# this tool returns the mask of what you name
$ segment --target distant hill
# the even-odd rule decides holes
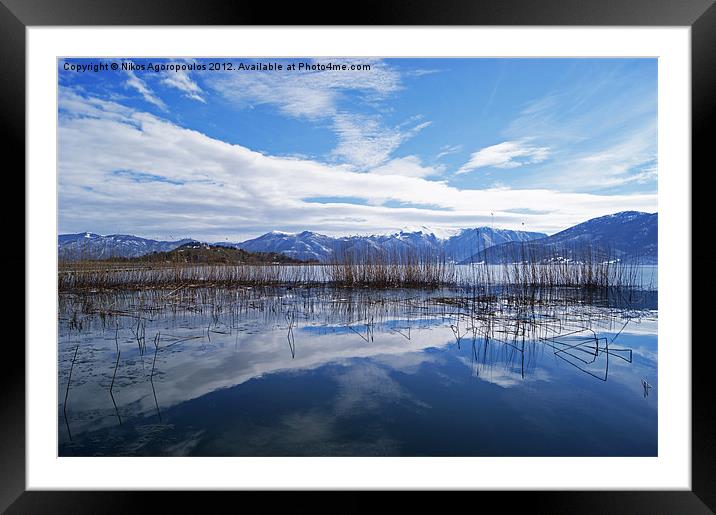
[[[626,211],[592,219],[550,236],[523,243],[510,242],[490,247],[465,259],[462,263],[485,262],[493,264],[525,261],[536,262],[558,259],[583,260],[589,256],[600,260],[615,259],[625,262],[645,264],[658,264],[658,214],[632,211]]]
[[[117,234],[104,236],[87,232],[74,234],[66,234],[58,236],[58,260],[70,260],[103,259],[141,256],[154,252],[170,251],[182,245],[196,241],[191,239],[185,239],[174,241],[159,241],[128,235],[121,235]]]
[[[295,259],[280,253],[249,252],[245,250],[196,242],[190,242],[182,245],[170,251],[154,252],[142,256],[118,259],[122,261],[149,263],[214,264],[267,264],[271,263],[282,264],[300,264],[309,262]]]

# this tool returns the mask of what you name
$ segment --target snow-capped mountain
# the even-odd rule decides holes
[[[356,256],[368,255],[372,252],[379,251],[394,255],[411,250],[416,251],[422,255],[444,256],[446,260],[459,261],[489,246],[510,241],[526,241],[547,236],[542,233],[504,230],[483,227],[472,229],[462,229],[445,238],[438,237],[432,229],[424,228],[415,231],[403,230],[392,234],[384,235],[332,237],[308,231],[296,234],[277,232],[268,233],[256,238],[232,245],[253,252],[280,252],[298,259],[314,259],[324,262],[352,255]]]
[[[335,239],[327,236],[307,231],[296,234],[277,231],[273,231],[259,237],[235,244],[222,244],[226,246],[233,246],[251,252],[277,252],[296,259],[324,261],[333,254]]]
[[[88,232],[84,233],[58,235],[58,258],[62,260],[103,259],[114,257],[138,257],[153,252],[170,251],[184,244],[196,241],[191,239],[184,239],[176,241],[160,241],[142,238],[130,235],[110,235],[104,236]]]
[[[444,246],[445,253],[450,259],[459,262],[487,248],[504,243],[511,242],[516,242],[529,241],[546,237],[544,233],[498,229],[494,229],[487,227],[470,229],[462,229],[456,234],[445,241]]]
[[[534,240],[527,243],[510,242],[492,246],[465,259],[464,263],[485,261],[489,263],[500,263],[520,261],[540,261],[554,259],[564,259],[583,260],[585,256],[590,255],[599,259],[617,259],[628,262],[637,262],[643,264],[656,264],[658,260],[658,214],[632,211],[626,211],[591,219],[548,237]]]

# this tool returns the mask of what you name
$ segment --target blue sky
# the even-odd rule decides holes
[[[234,59],[59,59],[59,232],[126,233],[161,239],[187,237],[216,241],[238,241],[273,230],[293,232],[308,230],[329,234],[383,233],[423,227],[446,234],[455,229],[493,224],[497,227],[555,232],[592,217],[628,209],[654,212],[657,208],[657,60],[645,59]],[[369,64],[370,70],[312,71],[285,70],[290,63]],[[77,65],[124,63],[136,64],[139,70],[76,71]],[[282,63],[282,71],[237,70],[239,63]],[[213,62],[231,63],[232,70],[208,70]],[[149,70],[149,64],[179,66],[179,70]]]

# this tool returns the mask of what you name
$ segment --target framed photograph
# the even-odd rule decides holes
[[[129,510],[142,490],[248,491],[253,490],[461,490],[487,495],[514,495],[532,509],[555,512],[595,511],[710,513],[715,507],[713,396],[703,348],[693,345],[691,282],[695,268],[691,243],[700,217],[692,212],[692,168],[705,160],[705,128],[713,121],[715,7],[708,0],[656,7],[639,2],[605,11],[579,2],[546,3],[538,10],[518,0],[489,6],[366,6],[349,25],[251,5],[251,15],[181,1],[167,15],[160,6],[107,2],[102,9],[76,1],[24,4],[4,0],[1,9],[5,136],[25,171],[26,348],[9,345],[12,365],[5,384],[2,505],[9,513]]]

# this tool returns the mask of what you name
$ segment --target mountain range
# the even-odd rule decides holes
[[[547,236],[542,233],[496,229],[483,227],[471,229],[463,229],[448,237],[437,237],[435,232],[427,228],[412,231],[404,230],[393,234],[383,235],[333,237],[306,231],[296,234],[292,233],[272,232],[237,244],[223,244],[253,252],[279,252],[298,259],[326,262],[344,255],[366,255],[376,251],[385,251],[394,255],[414,248],[424,255],[444,255],[447,260],[460,261],[489,246],[512,241],[527,241]]]
[[[309,261],[329,262],[347,255],[366,255],[373,251],[389,252],[392,256],[412,249],[423,255],[436,255],[457,263],[479,262],[500,263],[531,259],[540,260],[553,259],[557,256],[564,259],[577,259],[585,247],[596,248],[606,258],[629,260],[639,259],[643,263],[657,263],[657,214],[626,211],[589,220],[550,236],[542,233],[499,229],[484,227],[461,229],[449,235],[423,227],[416,230],[405,230],[386,235],[332,237],[309,231],[290,233],[275,231],[238,243],[217,243],[213,244],[252,252],[279,253],[294,259]],[[115,257],[135,257],[156,252],[167,252],[189,243],[200,243],[196,240],[159,241],[128,235],[113,235],[103,236],[93,233],[64,234],[58,237],[58,255],[61,260],[92,259],[105,259]]]
[[[463,260],[462,263],[481,262],[492,264],[527,261],[532,262],[542,262],[556,259],[583,261],[587,259],[608,260],[645,264],[658,264],[658,215],[633,211],[625,211],[588,220],[553,235],[523,243],[512,241],[489,247]]]

